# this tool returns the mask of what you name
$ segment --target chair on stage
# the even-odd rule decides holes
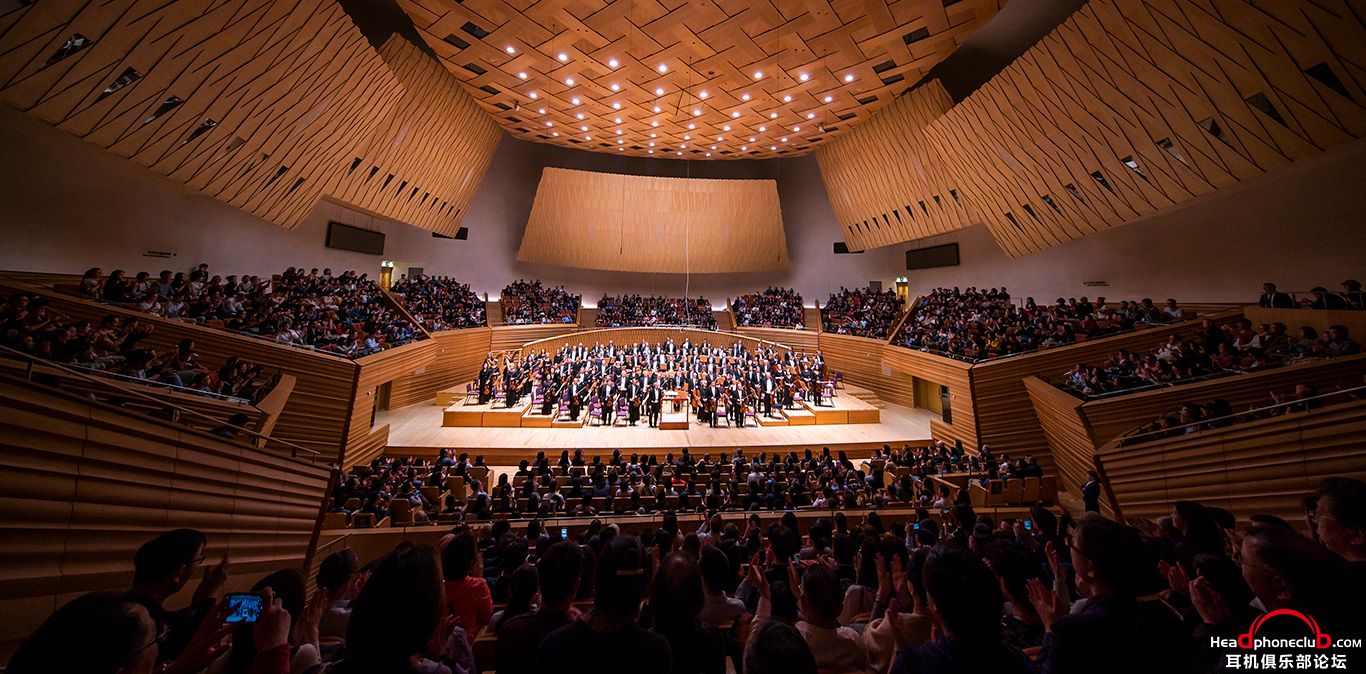
[[[728,414],[728,407],[726,403],[717,403],[714,413],[716,415],[718,423],[723,423],[728,427],[730,426],[730,422]]]
[[[569,392],[567,388],[561,392],[557,409],[555,411],[555,415],[557,418],[568,414],[571,401]]]
[[[616,420],[621,423],[629,423],[629,402],[623,396],[618,399],[616,406]]]
[[[755,407],[751,407],[745,410],[745,415],[750,423],[757,427],[759,426],[758,419]]]
[[[544,390],[540,384],[536,384],[533,388],[531,403],[534,409],[538,410],[545,400]]]
[[[478,392],[475,382],[468,382],[465,388],[465,397],[462,403],[468,403],[472,398],[477,400]]]
[[[832,400],[835,396],[836,387],[836,381],[831,380],[821,382],[823,396],[828,400]]]
[[[592,425],[595,419],[600,425],[603,420],[602,407],[600,402],[595,400],[590,403],[589,412],[589,424]]]
[[[841,371],[835,373],[834,383],[836,388],[842,389],[845,388],[844,381],[844,373]]]

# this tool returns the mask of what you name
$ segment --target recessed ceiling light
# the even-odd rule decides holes
[[[724,140],[724,137],[722,136],[717,136],[716,139],[719,142]]]
[[[854,79],[854,75],[851,73],[845,75],[844,80],[846,82],[852,82]]]
[[[661,86],[655,90],[656,95],[658,95],[662,96],[664,94],[664,90]]]
[[[527,79],[528,77],[527,73],[523,71],[518,73],[518,77],[521,79]]]
[[[505,47],[505,51],[509,54],[515,54],[516,50],[514,46],[508,45],[510,46]]]
[[[614,102],[612,106],[614,109],[619,110],[621,109],[621,103],[619,102]]]
[[[740,148],[741,151],[743,151],[747,150],[747,146],[743,146],[743,144]]]
[[[624,149],[623,147],[619,147],[618,150],[620,151],[624,151]]]
[[[710,157],[712,153],[708,152],[704,154],[706,157]]]
[[[577,113],[576,117],[581,120],[584,119],[584,114],[582,113]]]
[[[799,80],[803,82],[808,81],[809,77],[807,73],[801,73],[799,76]]]
[[[692,130],[696,128],[695,125],[696,124],[690,123],[688,125],[688,129]]]
[[[754,79],[758,80],[762,79],[763,75],[762,71],[755,71],[753,75]]]
[[[651,124],[652,127],[657,127],[659,126],[659,122],[656,120],[657,121],[652,121]]]
[[[544,108],[540,108],[539,110],[538,108],[538,114],[545,114],[545,112],[546,112]]]
[[[666,73],[668,69],[667,64],[665,64],[661,63],[658,67],[658,71],[662,73]]]
[[[610,87],[612,91],[619,91],[620,89],[620,85],[616,83],[611,83]]]
[[[749,140],[749,142],[754,142],[758,139],[755,137],[750,137]]]
[[[741,113],[738,111],[733,111],[731,115],[733,119],[734,118],[739,118]]]
[[[685,140],[689,140],[691,139],[690,135],[686,134],[685,135],[683,138]]]
[[[708,94],[706,91],[702,91],[701,93],[700,91],[699,97],[700,99],[704,99],[708,98]]]
[[[686,148],[686,144],[682,143],[681,143],[679,147],[682,148]]]
[[[784,102],[791,102],[792,98],[790,95],[786,95],[782,98]]]
[[[787,137],[782,137],[780,140],[780,141],[785,143],[788,140]]]
[[[711,148],[712,149],[714,150],[718,148],[717,147],[716,145],[712,145]]]
[[[622,119],[619,117],[614,119],[614,123],[620,124],[621,122],[622,124]]]
[[[623,132],[619,129],[615,131],[616,135],[622,135]]]
[[[815,115],[814,113],[810,113],[810,111],[807,115],[807,118],[810,119],[814,119]]]
[[[744,102],[750,100],[750,94],[746,93],[744,93],[741,98]]]
[[[766,126],[761,125],[758,129],[759,132],[763,132],[766,131]]]
[[[585,135],[585,139],[587,140],[591,140],[591,136],[589,135]]]
[[[571,78],[566,78],[565,80],[565,84],[569,86],[571,86],[574,84],[574,80]]]
[[[681,155],[682,154],[681,150],[676,152],[677,155]]]
[[[655,106],[653,109],[653,112],[657,113],[661,112],[661,108],[659,106]]]
[[[773,112],[769,114],[771,119],[776,119],[778,116],[779,115],[775,112]]]
[[[801,127],[799,126],[794,126],[793,129],[794,132],[800,132]]]
[[[624,144],[624,140],[620,139],[617,140],[618,144]]]
[[[528,96],[532,99],[537,99],[538,95],[536,91],[531,91]]]
[[[723,126],[723,131],[730,131],[731,129],[732,128],[728,125],[724,125],[726,126]]]
[[[656,138],[657,136],[658,135],[654,133],[650,133],[650,137],[652,138]]]
[[[646,151],[648,152],[647,153],[653,154],[655,150],[651,149]]]
[[[558,60],[562,62],[567,62],[569,57],[566,53],[561,52],[557,56]]]
[[[828,95],[823,98],[824,102],[829,103],[833,101],[833,97]]]
[[[552,136],[557,137],[559,136],[558,132],[552,132]]]
[[[652,141],[651,141],[647,144],[651,147],[654,147],[655,145],[656,144]]]
[[[547,127],[552,127],[553,125],[553,121],[548,121],[545,123]]]
[[[614,58],[609,60],[608,64],[610,68],[614,68],[618,67],[619,63],[617,59]]]
[[[770,148],[771,150],[775,150],[777,149],[776,146],[771,146]]]
[[[696,116],[700,116],[702,113],[701,109],[694,109],[693,111],[693,115]]]
[[[584,131],[588,131],[588,127],[586,126],[581,126],[581,130]]]
[[[571,103],[574,105],[579,105],[581,100],[577,97],[573,97],[572,99],[571,97]]]

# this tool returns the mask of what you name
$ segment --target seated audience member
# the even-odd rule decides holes
[[[531,281],[517,280],[504,288],[500,297],[505,323],[509,325],[530,324],[559,324],[574,323],[581,303],[581,296],[570,294],[563,286],[553,287],[546,286],[539,280]]]
[[[1040,670],[1052,674],[1063,674],[1101,671],[1126,673],[1183,672],[1193,669],[1194,644],[1176,612],[1153,595],[1156,577],[1150,555],[1138,530],[1107,519],[1097,513],[1088,513],[1079,523],[1071,541],[1071,559],[1078,587],[1089,589],[1090,594],[1084,606],[1068,615],[1069,600],[1065,596],[1066,588],[1049,590],[1037,579],[1029,581],[1029,594],[1046,631],[1039,658]]]
[[[702,549],[700,563],[704,584],[704,603],[700,618],[703,626],[725,630],[732,628],[744,620],[747,613],[744,603],[728,595],[727,590],[733,583],[733,572],[730,561],[719,546],[707,546]]]
[[[328,603],[319,620],[319,636],[323,639],[345,639],[351,612],[350,604],[354,599],[359,585],[363,583],[363,577],[358,575],[358,560],[355,552],[349,548],[331,554],[321,562],[315,582],[320,593],[324,593]]]
[[[543,671],[547,668],[538,658],[537,644],[549,633],[574,621],[577,614],[571,606],[577,593],[585,558],[578,545],[572,542],[562,541],[552,545],[542,553],[535,567],[540,603],[536,610],[509,618],[499,626],[496,648],[498,671],[504,674],[526,674]]]
[[[305,674],[318,671],[322,665],[318,642],[318,620],[321,610],[304,611],[305,597],[304,578],[297,569],[285,569],[270,574],[252,586],[251,591],[259,593],[280,605],[289,617],[286,632],[292,634],[297,629],[303,637],[285,652],[285,660],[291,673]],[[232,643],[225,654],[217,659],[206,670],[206,674],[246,674],[259,671],[256,659],[274,656],[259,652],[253,638],[254,623],[240,623],[233,628]],[[319,594],[314,600],[326,599]]]
[[[552,632],[541,641],[537,658],[540,663],[554,663],[553,669],[564,674],[668,674],[673,671],[673,657],[669,641],[664,637],[641,628],[637,622],[641,601],[645,594],[647,565],[646,556],[637,540],[630,536],[616,536],[603,546],[594,572],[594,604],[590,612],[574,622]]]
[[[863,671],[867,669],[867,654],[856,631],[839,625],[838,620],[843,604],[843,595],[838,578],[832,569],[823,565],[812,565],[798,580],[795,566],[788,564],[789,584],[796,591],[801,620],[796,623],[796,627],[816,657],[818,668],[822,671],[840,672],[851,671]],[[761,597],[755,620],[761,622],[768,619],[774,612],[772,590],[764,575],[751,565],[750,583],[758,585]]]
[[[1259,299],[1258,303],[1261,308],[1294,308],[1295,304],[1293,299],[1289,294],[1278,291],[1276,283],[1267,282],[1263,284],[1262,293]]]
[[[158,660],[159,650],[157,626],[143,605],[132,594],[116,592],[97,592],[81,596],[65,604],[45,620],[41,626],[22,643],[10,659],[5,671],[11,674],[53,674],[58,671],[97,674],[151,674]]]
[[[402,298],[405,308],[430,331],[439,331],[479,327],[486,324],[486,303],[467,285],[443,276],[434,277],[424,276],[410,279],[405,276],[391,286],[391,292]]]
[[[819,670],[814,655],[801,634],[795,627],[780,620],[773,619],[760,622],[752,629],[744,650],[743,671],[747,674],[817,674]]]
[[[598,302],[596,323],[597,327],[622,327],[668,325],[693,326],[709,329],[717,329],[710,301],[700,297],[695,300],[683,298],[652,296],[643,297],[636,294],[627,296],[614,296],[604,295]]]
[[[1301,302],[1306,308],[1320,310],[1342,310],[1350,308],[1347,302],[1341,295],[1330,293],[1325,287],[1317,286],[1311,290],[1313,297],[1301,300]]]
[[[159,661],[174,660],[185,650],[203,621],[212,619],[217,597],[227,577],[227,555],[216,565],[206,570],[187,607],[176,610],[165,608],[165,603],[184,588],[204,563],[207,539],[203,533],[190,529],[177,529],[162,534],[142,545],[135,554],[132,594],[145,608],[162,636],[159,641]]]
[[[771,287],[762,291],[739,296],[731,302],[737,325],[744,327],[761,327],[799,329],[804,328],[804,318],[802,296],[792,289]]]
[[[482,628],[490,622],[493,611],[493,604],[487,584],[482,574],[482,566],[479,560],[478,543],[472,534],[466,531],[458,534],[446,544],[442,554],[442,570],[444,581],[444,593],[447,609],[456,619],[458,625],[469,635],[477,635]]]
[[[880,556],[878,587],[872,619],[863,631],[862,640],[869,657],[869,671],[873,674],[886,674],[891,668],[900,647],[921,645],[929,642],[936,621],[929,609],[923,578],[924,565],[929,557],[930,548],[918,547],[908,557],[904,570],[902,587],[895,587],[895,578],[885,555]],[[901,610],[893,610],[892,602],[896,602]],[[904,549],[900,541],[893,541],[895,546]],[[909,604],[901,603],[909,599]]]
[[[537,589],[537,580],[535,567],[528,564],[522,564],[510,574],[507,586],[505,607],[494,612],[489,624],[489,631],[495,633],[505,621],[530,612],[534,610],[534,602]]]
[[[352,610],[346,641],[346,656],[326,670],[330,674],[372,674],[378,672],[401,674],[471,674],[475,671],[472,657],[451,657],[457,653],[469,656],[467,634],[458,627],[444,606],[441,565],[436,549],[428,545],[402,546],[374,563],[374,571],[351,605]]]
[[[1348,562],[1350,573],[1362,587],[1366,589],[1366,483],[1350,477],[1331,477],[1323,480],[1312,498],[1313,508],[1309,513],[1310,532],[1317,541]]]
[[[697,561],[687,552],[678,551],[669,554],[660,561],[651,586],[648,608],[652,631],[668,640],[673,659],[672,670],[675,674],[726,674],[726,651],[721,632],[701,625],[700,616],[704,602],[702,574]]]
[[[1034,664],[1022,651],[1002,641],[1001,622],[1003,599],[997,579],[986,565],[971,552],[946,544],[933,550],[926,561],[923,573],[929,613],[933,616],[942,637],[923,645],[908,647],[900,652],[892,667],[893,674],[950,674],[958,672],[1031,673],[1036,671]]]
[[[1348,279],[1341,283],[1343,290],[1340,294],[1346,303],[1348,308],[1359,310],[1366,308],[1366,292],[1363,292],[1362,283],[1354,279]]]
[[[825,306],[821,307],[823,325],[826,332],[880,339],[886,339],[891,328],[902,311],[903,300],[893,291],[874,292],[868,289],[848,289],[842,287],[838,293],[831,294]]]

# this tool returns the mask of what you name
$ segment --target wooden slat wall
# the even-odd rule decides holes
[[[1080,486],[1087,481],[1087,472],[1095,468],[1096,445],[1081,409],[1084,401],[1034,376],[1026,376],[1022,382],[1036,418],[1035,422],[1048,445],[1050,454],[1059,476],[1060,488],[1079,493]]]
[[[198,528],[209,536],[208,557],[212,562],[226,552],[231,553],[231,589],[244,589],[268,571],[303,565],[328,478],[327,466],[149,420],[71,395],[0,377],[0,507],[6,514],[0,529],[0,642],[26,636],[58,606],[84,592],[129,586],[135,548],[158,533],[177,527]],[[172,599],[172,606],[187,601],[187,596]]]
[[[491,345],[491,350],[507,350],[519,348],[526,343],[576,331],[579,327],[574,324],[550,324],[546,325],[519,325],[496,327],[492,328]]]
[[[1311,492],[1324,477],[1339,476],[1366,478],[1366,400],[1235,425],[1231,427],[1167,440],[1122,447],[1110,445],[1102,449],[1098,457],[1123,516],[1155,518],[1167,514],[1176,500],[1197,500],[1205,504],[1229,509],[1244,523],[1251,514],[1270,513],[1299,526],[1304,521],[1301,497]]]
[[[552,352],[567,344],[574,345],[581,343],[590,347],[596,344],[606,344],[610,341],[619,346],[641,342],[656,344],[671,338],[680,345],[684,339],[689,339],[694,345],[705,341],[715,347],[727,347],[740,341],[752,349],[762,344],[762,340],[733,333],[696,329],[661,327],[655,328],[636,327],[632,328],[608,328],[588,330],[551,337],[527,343],[525,349],[545,349]],[[773,345],[776,349],[786,345]]]
[[[1244,315],[1255,324],[1282,322],[1293,337],[1300,326],[1314,327],[1321,335],[1330,325],[1342,325],[1348,329],[1352,338],[1359,342],[1366,338],[1366,311],[1348,310],[1273,309],[1262,308],[1255,305],[1244,307]]]
[[[391,388],[389,405],[391,409],[419,403],[430,403],[437,391],[474,380],[483,361],[491,349],[489,328],[472,328],[433,333],[432,340],[435,350],[429,363],[417,367],[410,373],[393,380]]]
[[[353,457],[351,452],[372,453],[376,443],[387,442],[387,429],[383,434],[383,442],[373,434],[381,429],[371,425],[377,389],[380,385],[417,374],[432,364],[440,350],[434,339],[424,339],[357,359],[356,363],[359,367],[354,388],[354,397],[350,410],[346,451],[343,456],[343,467],[349,468],[361,458],[360,453]]]
[[[887,343],[881,340],[822,332],[818,337],[819,346],[825,357],[828,372],[843,371],[846,381],[873,390],[882,400],[909,407],[914,407],[914,387],[911,377],[883,363]]]
[[[776,180],[695,179],[626,175],[546,167],[542,175],[517,256],[519,262],[613,271],[680,273],[757,272],[787,269],[789,261]]]
[[[181,321],[162,319],[124,309],[86,301],[34,286],[10,282],[0,282],[0,292],[21,291],[38,295],[48,300],[55,310],[73,317],[98,322],[106,315],[131,316],[155,327],[154,332],[143,344],[160,351],[174,348],[182,338],[195,339],[196,349],[206,363],[220,364],[233,355],[297,377],[295,388],[274,429],[272,436],[319,452],[333,458],[338,457],[346,439],[347,421],[357,369],[356,363],[340,357],[238,335]]]
[[[764,340],[781,343],[798,350],[813,352],[819,348],[818,334],[815,330],[807,329],[800,330],[790,329],[752,327],[739,327],[734,329],[738,334]]]
[[[883,127],[876,118],[816,153],[830,155],[861,142],[866,172],[857,182],[830,175],[826,184],[848,238],[851,226],[887,211],[881,192],[859,191],[887,167],[919,176],[922,165],[943,170],[942,184],[958,189],[968,213],[961,226],[986,222],[998,243],[1013,257],[1028,254],[1137,219],[1285,167],[1366,136],[1366,71],[1361,68],[1360,46],[1366,39],[1361,12],[1342,2],[1265,2],[1258,0],[1174,3],[1169,0],[1092,0],[971,95],[922,129],[930,150],[918,157],[919,129],[912,125],[877,142]],[[850,247],[867,240],[882,245],[925,236],[913,223],[892,220],[877,237],[855,230]],[[934,191],[920,191],[904,200],[913,208],[922,202],[935,209]],[[955,200],[940,192],[943,209],[959,209]],[[899,101],[878,117],[913,104]],[[835,163],[823,157],[822,168]]]
[[[931,434],[933,438],[950,442],[961,441],[965,447],[975,450],[980,444],[977,428],[977,412],[974,408],[971,382],[970,367],[968,363],[887,344],[883,351],[882,361],[909,380],[915,377],[950,387],[952,423],[935,420],[931,422]],[[822,342],[828,336],[822,333]]]

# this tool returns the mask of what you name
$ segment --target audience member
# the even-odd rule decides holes
[[[801,295],[791,288],[770,287],[762,291],[739,296],[732,301],[732,307],[737,325],[743,327],[758,327],[800,329],[804,328],[804,313]]]
[[[677,326],[688,326],[710,329],[717,329],[710,301],[700,297],[695,300],[683,298],[633,295],[611,296],[604,294],[597,304],[596,327]]]
[[[539,280],[530,281],[518,280],[505,287],[501,294],[501,302],[505,323],[509,325],[536,324],[567,324],[575,322],[581,303],[581,297],[569,293],[563,286],[553,287],[546,286]]]
[[[431,332],[486,326],[486,304],[470,287],[445,276],[409,278],[405,276],[392,285],[391,291],[401,299],[405,308]]]
[[[839,293],[831,294],[825,306],[821,307],[823,330],[827,332],[879,339],[887,339],[892,326],[901,314],[903,300],[892,290],[877,292],[867,289],[849,289],[841,287]]]

